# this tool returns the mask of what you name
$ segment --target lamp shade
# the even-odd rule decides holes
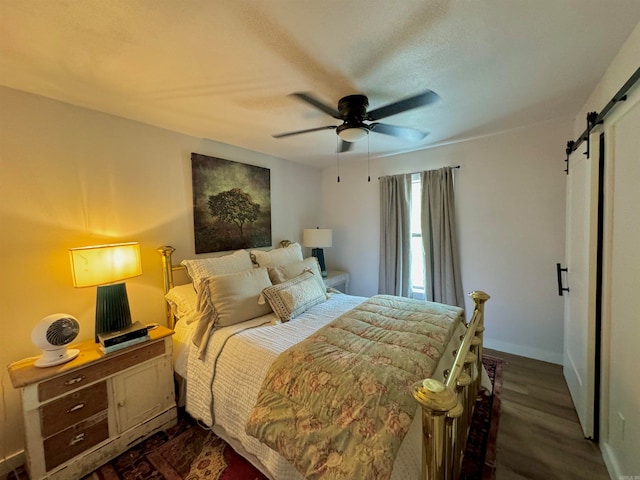
[[[134,242],[129,243],[113,244],[73,248],[69,249],[73,282],[74,287],[85,287],[108,284],[137,276],[142,274],[139,242]]]
[[[307,247],[318,248],[332,247],[332,229],[321,229],[317,228],[315,229],[303,229],[303,246]]]

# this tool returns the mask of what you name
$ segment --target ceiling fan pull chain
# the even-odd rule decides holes
[[[367,138],[367,165],[368,179],[369,184],[371,179],[370,176],[370,139],[368,135]]]
[[[337,138],[336,142],[337,142],[336,154],[337,168],[337,183],[340,183],[339,158],[339,141],[338,137],[335,138]]]

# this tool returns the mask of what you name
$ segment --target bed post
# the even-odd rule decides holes
[[[433,379],[426,379],[414,389],[414,397],[422,407],[423,432],[422,439],[422,480],[431,479],[444,480],[450,477],[447,473],[451,467],[451,439],[446,434],[453,435],[453,428],[447,426],[448,421],[453,420],[453,414],[448,420],[447,416],[458,404],[456,393],[440,381]]]
[[[164,295],[174,286],[173,277],[173,269],[171,257],[176,248],[169,246],[162,246],[156,250],[162,255],[162,263],[164,286]],[[173,316],[169,304],[165,301],[166,308],[167,324],[169,328],[173,328]]]
[[[474,302],[474,313],[472,319],[476,317],[476,312],[478,317],[478,324],[475,330],[475,334],[471,344],[471,350],[476,356],[476,366],[477,376],[475,380],[474,390],[476,395],[480,391],[482,378],[481,374],[482,370],[483,342],[483,334],[485,330],[484,321],[484,304],[491,298],[485,291],[472,291],[469,295]]]
[[[484,303],[491,297],[483,291],[474,291],[468,295],[474,300],[474,311],[471,319],[466,325],[467,330],[458,349],[452,366],[445,371],[445,383],[429,378],[415,386],[413,396],[422,407],[423,439],[423,457],[422,480],[453,480],[458,478],[465,449],[476,397],[481,388],[482,374],[482,346],[484,327]]]

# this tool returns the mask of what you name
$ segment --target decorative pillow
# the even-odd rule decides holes
[[[316,257],[309,257],[301,261],[274,267],[269,267],[268,271],[271,282],[275,285],[279,284],[298,276],[304,272],[309,271],[314,274],[314,276],[320,287],[326,293],[326,286],[322,277],[318,261]]]
[[[262,291],[271,285],[266,268],[254,268],[240,272],[214,276],[207,279],[203,282],[203,296],[209,297],[205,300],[213,306],[215,327],[225,327],[261,316],[271,312],[271,307],[266,304],[259,304],[258,300]]]
[[[279,284],[264,289],[262,293],[277,316],[284,322],[294,318],[313,306],[326,301],[326,289],[321,288],[315,278],[313,273],[307,271],[298,276]]]
[[[173,314],[176,319],[185,319],[188,325],[196,319],[197,305],[197,296],[192,284],[185,284],[183,285],[175,286],[164,296],[170,306]]]
[[[261,267],[271,267],[293,263],[303,260],[302,250],[299,243],[292,243],[286,247],[273,249],[269,251],[259,250],[252,250],[251,253],[255,258],[257,264]]]
[[[180,263],[185,266],[188,274],[192,280],[196,292],[200,292],[200,287],[202,283],[206,278],[218,275],[235,273],[254,268],[248,251],[241,249],[230,254],[219,257],[200,259],[184,260]]]

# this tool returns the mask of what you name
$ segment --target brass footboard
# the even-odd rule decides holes
[[[432,379],[426,379],[415,387],[414,396],[422,408],[423,432],[423,457],[422,480],[456,480],[459,476],[476,397],[480,390],[482,377],[482,347],[484,327],[484,303],[491,297],[483,291],[475,291],[469,294],[475,304],[473,315],[466,327],[467,329],[452,366],[447,370],[445,383]]]

